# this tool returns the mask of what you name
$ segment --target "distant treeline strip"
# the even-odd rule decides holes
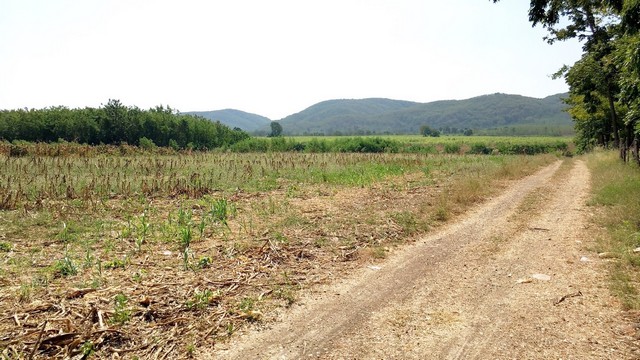
[[[235,143],[218,148],[214,151],[224,151],[242,153],[277,153],[288,152],[311,153],[403,153],[426,154],[514,154],[532,155],[546,153],[559,153],[565,155],[570,155],[571,151],[569,142],[564,140],[530,140],[522,141],[522,139],[489,141],[483,140],[475,140],[471,137],[458,141],[446,140],[441,142],[417,143],[378,137],[349,137],[328,139],[314,138],[302,140],[294,138],[277,137],[279,138],[248,138]],[[169,147],[148,147],[143,144],[138,146],[132,146],[127,144],[111,145],[91,145],[68,142],[60,142],[48,144],[17,141],[12,143],[0,141],[0,154],[13,157],[28,156],[81,156],[114,155],[131,155],[152,153],[160,155],[169,155],[198,149],[194,148],[176,149]]]
[[[125,106],[117,100],[109,100],[107,104],[99,108],[70,109],[65,107],[54,107],[43,109],[0,110],[0,139],[5,141],[52,142],[66,141],[92,145],[104,144],[109,145],[129,144],[147,148],[156,146],[171,147],[176,150],[185,149],[206,150],[229,146],[250,136],[240,129],[231,129],[225,125],[196,116],[177,113],[169,107],[160,106],[147,110]]]
[[[547,142],[517,142],[504,141],[488,142],[480,141],[474,142],[471,137],[464,141],[456,142],[443,141],[442,143],[407,143],[396,140],[379,137],[352,137],[329,139],[316,138],[306,141],[299,141],[294,138],[252,138],[241,141],[229,147],[229,150],[237,152],[292,152],[325,153],[333,152],[346,153],[390,153],[449,154],[518,154],[531,155],[557,152],[568,155],[569,147],[568,141],[558,140]]]

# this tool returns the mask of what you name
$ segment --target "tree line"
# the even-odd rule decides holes
[[[207,150],[231,145],[250,137],[247,133],[239,129],[232,129],[218,122],[214,122],[198,116],[181,114],[168,106],[160,106],[147,110],[123,105],[119,100],[109,100],[106,105],[97,108],[71,109],[62,106],[39,109],[0,110],[0,139],[11,142],[17,140],[36,142],[47,142],[66,141],[92,145],[103,144],[127,144],[147,147],[156,146],[171,147],[175,149],[188,149]]]
[[[576,133],[576,143],[578,150],[586,151],[596,146],[601,146],[619,149],[621,158],[626,161],[632,158],[639,164],[640,110],[640,0],[530,0],[529,19],[533,25],[541,25],[549,32],[545,39],[550,43],[576,38],[583,42],[583,55],[573,66],[565,66],[557,72],[555,76],[564,78],[571,89],[567,101],[570,106],[569,112],[574,121]]]

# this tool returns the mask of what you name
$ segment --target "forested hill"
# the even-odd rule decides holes
[[[239,128],[245,131],[250,132],[269,127],[271,120],[266,117],[233,109],[223,109],[225,110],[205,111],[200,111],[186,112],[185,114],[201,116],[202,117],[214,121],[219,121],[223,124],[233,128]]]
[[[550,132],[562,130],[570,131],[572,122],[568,114],[562,110],[567,106],[560,100],[567,94],[559,94],[540,99],[516,95],[492,94],[464,100],[453,100],[419,103],[386,99],[335,100],[325,101],[312,106],[298,113],[288,116],[280,121],[286,135],[317,134],[374,134],[391,133],[396,134],[417,133],[423,124],[435,129],[461,129],[468,128],[476,130],[499,129],[511,131],[525,128],[542,130]]]

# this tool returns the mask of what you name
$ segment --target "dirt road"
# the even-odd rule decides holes
[[[281,313],[279,321],[267,328],[252,330],[228,344],[228,349],[218,350],[211,357],[234,359],[294,359],[307,358],[340,359],[627,359],[640,357],[620,330],[623,325],[619,308],[607,289],[602,261],[588,248],[594,242],[589,229],[590,209],[585,205],[589,189],[589,172],[583,161],[558,162],[510,186],[505,192],[419,242],[397,252],[383,263],[363,268],[348,278],[305,295],[298,305]]]

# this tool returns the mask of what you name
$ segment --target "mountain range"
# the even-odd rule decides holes
[[[522,129],[529,129],[534,132],[571,132],[572,124],[571,118],[564,110],[566,106],[561,99],[568,94],[557,94],[540,99],[516,95],[496,93],[463,100],[448,100],[425,103],[379,98],[329,100],[318,103],[278,121],[283,127],[285,135],[332,135],[337,134],[352,135],[375,134],[417,134],[421,126],[426,125],[434,129],[459,130],[467,128],[482,132],[489,132],[493,130],[500,132],[510,131],[514,133],[521,133]],[[271,120],[265,117],[236,110],[227,109],[207,112],[189,112],[212,120],[216,120],[231,127],[237,127],[254,134],[268,134]]]

